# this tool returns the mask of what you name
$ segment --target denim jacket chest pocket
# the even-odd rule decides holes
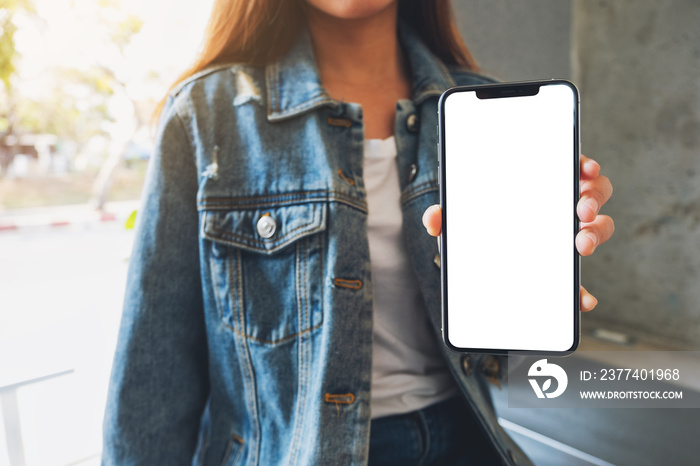
[[[272,345],[289,341],[298,335],[320,327],[323,321],[322,300],[324,233],[326,229],[327,203],[314,201],[289,205],[259,205],[249,208],[235,208],[224,210],[205,210],[202,215],[201,236],[210,242],[209,261],[213,290],[216,295],[219,312],[223,325],[238,334],[262,344]]]

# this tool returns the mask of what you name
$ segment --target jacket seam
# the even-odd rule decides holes
[[[266,251],[273,252],[279,250],[293,242],[297,239],[304,236],[307,233],[311,233],[317,230],[307,230],[295,235],[285,239],[285,241],[269,249],[264,248],[265,243],[256,243],[255,241],[248,238],[223,231],[217,230],[213,231],[220,233],[225,236],[228,236],[235,240],[235,239],[239,239],[240,243],[244,243],[252,247],[257,247]],[[212,239],[212,235],[207,235],[208,238]]]
[[[327,105],[332,106],[338,103],[325,94],[321,94],[301,104],[287,109],[283,112],[278,109],[268,115],[268,121],[273,122],[278,122],[290,118],[298,116],[322,106]]]
[[[322,322],[314,326],[276,340],[268,340],[248,335],[241,331],[233,327],[229,323],[223,322],[224,326],[240,336],[248,340],[252,340],[264,344],[273,345],[285,342],[297,338],[301,335],[311,332],[321,327],[323,323]]]
[[[251,464],[256,465],[258,462],[258,456],[260,445],[260,428],[257,405],[256,383],[247,340],[248,339],[238,339],[237,347],[243,352],[244,362],[244,377],[248,383],[246,383],[249,397],[247,402],[250,413],[251,420],[254,427],[253,439],[255,440],[252,448],[253,460]],[[242,327],[245,325],[243,309],[242,284],[240,249],[235,252],[236,257],[237,279],[235,284],[238,292],[238,313]],[[229,253],[229,267],[231,267],[231,257]],[[232,277],[231,272],[228,276]]]
[[[298,392],[295,421],[292,444],[291,443],[292,455],[290,464],[296,464],[297,459],[300,447],[299,442],[299,438],[302,430],[303,418],[302,414],[306,397],[306,386],[307,366],[306,347],[303,334],[298,334],[298,352],[297,356],[299,367],[299,372],[297,380],[298,387],[296,392]],[[303,328],[305,323],[307,292],[306,268],[303,266],[308,263],[306,256],[308,238],[297,247],[296,261],[297,263],[297,295],[299,306],[297,317],[299,328]]]
[[[366,213],[367,209],[366,202],[359,200],[339,191],[329,190],[321,190],[319,191],[306,191],[283,194],[243,197],[209,197],[198,201],[197,206],[198,210],[202,211],[207,210],[249,210],[253,208],[257,208],[298,204],[312,202],[341,202],[357,208]]]
[[[231,304],[236,306],[236,311],[235,322],[238,322],[238,326],[241,330],[223,320],[223,306],[221,313],[221,324],[243,338],[265,344],[278,344],[296,338],[300,335],[310,332],[318,328],[323,324],[323,320],[315,326],[303,330],[276,340],[267,340],[251,336],[245,333],[245,322],[244,318],[243,301],[242,278],[240,265],[241,263],[240,250],[235,250],[235,256],[237,273],[235,283],[230,283],[234,278],[232,260],[230,253],[227,259],[228,264],[229,286],[236,291],[236,302]],[[247,359],[247,350],[246,352],[246,361]]]
[[[220,321],[226,325],[224,318],[224,305],[221,298],[220,293],[215,293],[215,303],[217,307],[217,313]],[[212,284],[214,285],[214,289],[218,289],[220,284],[218,278],[217,279],[218,274],[212,273]],[[209,266],[211,270],[215,270],[215,257],[211,255]],[[227,267],[229,276],[231,276],[232,270],[230,265],[230,261],[227,257]],[[237,304],[233,302],[231,303],[234,307]]]
[[[181,115],[182,109],[178,99],[173,99],[174,112],[174,116],[177,120],[182,128],[184,134],[190,149],[190,153],[192,154],[192,159],[196,168],[195,148],[193,135],[192,134],[192,128],[189,122],[190,118],[187,118],[187,122],[185,122],[185,118]]]
[[[434,191],[439,189],[438,183],[434,181],[429,181],[416,186],[409,191],[403,193],[401,197],[401,201],[402,205],[406,205],[412,201],[416,198],[426,193]]]
[[[266,79],[268,86],[268,95],[267,104],[268,116],[276,111],[276,107],[278,103],[277,93],[277,89],[276,64],[272,64],[267,67],[265,71]]]
[[[175,97],[179,95],[186,86],[190,84],[199,79],[219,71],[226,69],[230,69],[238,65],[235,63],[226,63],[206,68],[194,74],[178,84],[170,91],[169,95]]]

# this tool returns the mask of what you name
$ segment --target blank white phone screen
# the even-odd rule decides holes
[[[479,99],[475,92],[456,92],[448,95],[444,102],[445,185],[447,286],[448,340],[455,347],[506,350],[568,351],[574,343],[578,305],[574,301],[574,248],[575,164],[579,160],[575,152],[576,106],[577,97],[569,85],[542,85],[537,95],[500,98]]]

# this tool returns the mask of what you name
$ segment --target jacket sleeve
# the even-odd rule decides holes
[[[163,110],[155,149],[150,161],[137,222],[135,242],[130,261],[123,313],[109,387],[104,424],[103,465],[191,464],[197,441],[200,420],[208,395],[207,345],[205,331],[198,247],[198,216],[196,205],[198,179],[193,148],[186,124],[177,113],[172,97]]]

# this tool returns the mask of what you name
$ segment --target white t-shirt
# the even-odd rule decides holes
[[[428,318],[424,302],[419,290],[418,282],[409,260],[402,232],[402,218],[398,172],[396,160],[397,152],[394,137],[383,140],[364,140],[364,180],[367,193],[368,213],[368,234],[374,296],[374,333],[371,406],[372,418],[404,413],[420,409],[453,396],[457,389],[442,355],[435,335]]]

